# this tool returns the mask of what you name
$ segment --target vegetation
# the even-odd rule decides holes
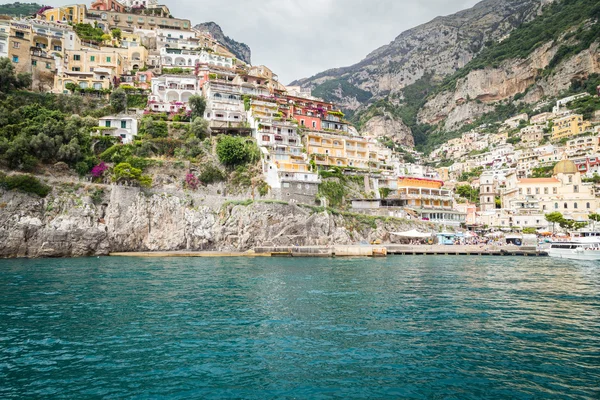
[[[41,182],[36,178],[30,175],[16,175],[8,176],[0,172],[0,188],[7,190],[17,190],[22,192],[35,194],[42,198],[47,196],[51,192],[51,188]]]
[[[480,200],[480,190],[479,188],[475,189],[469,185],[463,185],[457,187],[455,192],[462,198],[469,201],[473,203],[479,204]]]
[[[31,74],[15,74],[13,64],[9,58],[2,57],[0,60],[0,94],[7,94],[20,89],[27,88],[31,86]]]
[[[206,101],[204,97],[198,95],[194,95],[189,98],[189,104],[191,111],[191,116],[192,120],[199,118],[203,118],[206,107]]]
[[[150,187],[152,184],[152,178],[148,176],[142,175],[142,169],[133,167],[130,163],[119,163],[114,167],[113,172],[113,181],[120,183],[138,184],[144,187]]]
[[[143,94],[129,94],[128,92],[126,99],[127,108],[144,109],[147,105],[148,100],[148,96]]]
[[[199,177],[200,181],[205,184],[211,184],[224,181],[226,177],[225,173],[211,163],[205,165]]]
[[[163,74],[182,75],[191,75],[193,70],[189,69],[185,69],[180,67],[176,67],[174,68],[163,68],[162,71]]]
[[[584,119],[588,121],[592,119],[595,112],[600,110],[600,98],[591,96],[579,99],[578,99],[568,104],[568,108],[576,112],[577,113],[582,114]]]
[[[460,181],[458,182],[470,182],[474,179],[480,177],[483,171],[483,167],[478,167],[470,171],[462,173],[458,180]]]
[[[127,94],[125,90],[121,88],[118,88],[111,93],[110,98],[110,103],[116,113],[121,113],[125,111],[127,107]]]
[[[542,14],[530,22],[524,24],[513,31],[507,39],[496,43],[486,43],[486,47],[470,62],[456,73],[445,80],[439,90],[454,90],[457,80],[467,76],[471,71],[488,67],[497,67],[504,61],[510,59],[519,59],[525,58],[541,45],[545,43],[558,40],[564,33],[573,28],[578,29],[569,39],[573,40],[574,44],[562,46],[550,64],[550,70],[567,57],[590,46],[599,35],[600,24],[597,23],[587,30],[583,24],[586,20],[598,20],[600,16],[600,4],[595,0],[563,0],[546,6]]]
[[[0,15],[19,16],[32,16],[38,11],[44,7],[40,4],[34,3],[24,3],[16,2],[14,3],[4,4],[0,5]]]
[[[589,223],[581,222],[577,222],[571,219],[565,219],[563,215],[559,212],[553,212],[545,215],[545,219],[549,222],[553,224],[553,228],[554,232],[557,224],[564,230],[578,230],[586,227]]]
[[[372,95],[370,92],[361,89],[342,78],[329,80],[317,86],[313,89],[312,94],[316,97],[322,98],[327,101],[338,101],[341,99],[332,94],[341,92],[341,97],[345,97],[356,98],[359,102],[364,103],[371,99]]]
[[[73,28],[82,41],[88,41],[96,43],[100,44],[106,40],[106,36],[104,32],[101,28],[93,26],[88,23],[82,23],[78,24],[74,24]]]
[[[532,172],[532,178],[551,178],[553,174],[554,167],[556,166],[556,163],[553,164],[549,166],[542,166],[534,168]]]
[[[320,197],[326,198],[328,202],[328,206],[336,208],[340,208],[344,205],[345,198],[347,195],[347,189],[346,185],[338,180],[331,180],[320,183],[318,193]]]
[[[258,148],[254,142],[249,142],[242,138],[230,136],[219,136],[216,151],[220,161],[225,165],[229,167],[234,167],[241,166],[258,161],[260,154]]]

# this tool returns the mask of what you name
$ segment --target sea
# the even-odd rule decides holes
[[[216,258],[98,258],[0,261],[0,399],[600,399],[600,263],[581,263],[549,258],[427,257],[398,256],[379,259]]]

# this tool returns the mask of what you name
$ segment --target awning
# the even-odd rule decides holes
[[[428,238],[432,237],[432,235],[428,233],[423,233],[416,230],[412,230],[410,231],[403,232],[397,233],[389,233],[392,235],[401,237],[412,238]]]

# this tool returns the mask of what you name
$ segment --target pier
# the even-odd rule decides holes
[[[494,257],[509,256],[532,257],[544,257],[548,255],[546,251],[542,251],[534,248],[510,246],[502,247],[462,246],[424,245],[420,246],[408,245],[349,245],[345,246],[279,246],[259,247],[246,252],[215,252],[197,251],[147,252],[133,252],[111,253],[110,256],[127,257],[150,257],[154,258],[167,257],[196,257],[200,258],[237,257],[290,257],[309,258],[313,257],[320,258],[345,257],[385,257],[390,255],[401,256],[490,256]]]

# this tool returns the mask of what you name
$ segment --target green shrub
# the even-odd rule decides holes
[[[220,161],[225,165],[231,167],[241,166],[258,161],[260,154],[258,148],[254,142],[247,142],[244,138],[229,136],[220,136],[218,140],[216,151]]]
[[[201,173],[198,177],[202,183],[207,184],[211,184],[224,181],[226,177],[225,173],[216,167],[212,164],[207,164],[204,168]]]
[[[47,196],[51,192],[51,187],[43,183],[32,175],[18,175],[8,176],[0,173],[0,186],[7,190],[17,190],[22,192],[35,194],[43,198]]]

